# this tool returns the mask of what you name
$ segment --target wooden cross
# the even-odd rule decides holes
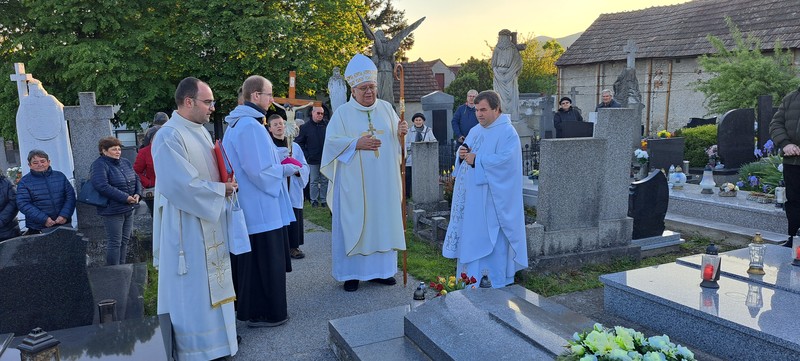
[[[321,101],[299,99],[295,98],[296,88],[295,89],[296,71],[289,71],[289,85],[288,98],[276,97],[272,98],[274,102],[280,104],[289,104],[293,106],[301,106],[306,105],[311,101],[315,107],[321,107],[322,105]]]
[[[25,67],[23,63],[14,63],[15,70],[15,74],[11,74],[10,77],[11,81],[17,83],[18,89],[19,98],[21,99],[28,95],[27,83],[33,79],[32,74],[25,74]]]
[[[623,51],[624,51],[628,54],[627,57],[627,68],[630,69],[634,69],[635,67],[635,58],[636,54],[635,54],[638,49],[636,45],[634,40],[630,39],[627,41],[627,45],[623,47]]]
[[[383,130],[379,130],[375,129],[370,119],[369,124],[369,126],[367,130],[361,134],[361,136],[365,136],[369,135],[371,138],[375,138],[375,134],[379,135],[384,133],[384,131]],[[377,159],[379,156],[379,150],[378,151],[377,149],[373,151]]]

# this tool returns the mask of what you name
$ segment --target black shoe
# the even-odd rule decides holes
[[[396,279],[393,277],[389,277],[387,278],[378,278],[370,280],[370,282],[381,283],[379,284],[388,285],[395,285],[396,283]]]
[[[344,282],[344,286],[343,287],[345,291],[349,292],[353,292],[357,290],[359,286],[359,281],[357,280],[349,280]]]
[[[236,338],[237,340],[237,344],[241,344],[242,342],[242,337],[239,335],[238,334]]]
[[[322,202],[321,204],[320,202],[320,207],[327,208],[327,204],[326,202]]]
[[[312,201],[311,206],[314,207],[318,207],[319,205],[320,204],[316,201]]]
[[[782,246],[790,248],[793,246],[793,239],[790,237],[788,240],[781,244]]]

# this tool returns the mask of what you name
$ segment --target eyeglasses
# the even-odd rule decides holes
[[[214,107],[217,101],[208,99],[206,100],[200,100],[196,98],[190,98],[196,101],[198,101],[198,100],[206,105],[210,108]]]
[[[263,92],[257,92],[259,91],[255,92],[259,95],[266,95],[268,97],[273,97],[273,93],[269,92],[271,93]]]
[[[366,86],[356,87],[356,89],[364,93],[370,91],[374,93],[375,92],[377,88],[375,85],[370,85],[372,86]]]

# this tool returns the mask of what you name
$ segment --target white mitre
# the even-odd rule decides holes
[[[368,81],[377,82],[377,76],[378,74],[376,66],[370,58],[362,54],[356,54],[350,61],[346,67],[344,75],[346,80],[351,87],[354,87],[360,84]]]

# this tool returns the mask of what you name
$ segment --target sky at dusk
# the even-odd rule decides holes
[[[600,14],[637,10],[655,6],[673,5],[688,2],[687,0],[550,0],[546,1],[538,0],[394,0],[393,4],[398,9],[404,10],[409,25],[425,15],[426,19],[415,31],[415,46],[407,53],[411,62],[421,57],[425,60],[433,60],[439,58],[449,65],[461,63],[473,56],[479,59],[490,58],[491,52],[486,43],[493,45],[497,42],[497,33],[504,28],[518,32],[520,37],[543,36],[558,38],[583,31],[590,26]]]

